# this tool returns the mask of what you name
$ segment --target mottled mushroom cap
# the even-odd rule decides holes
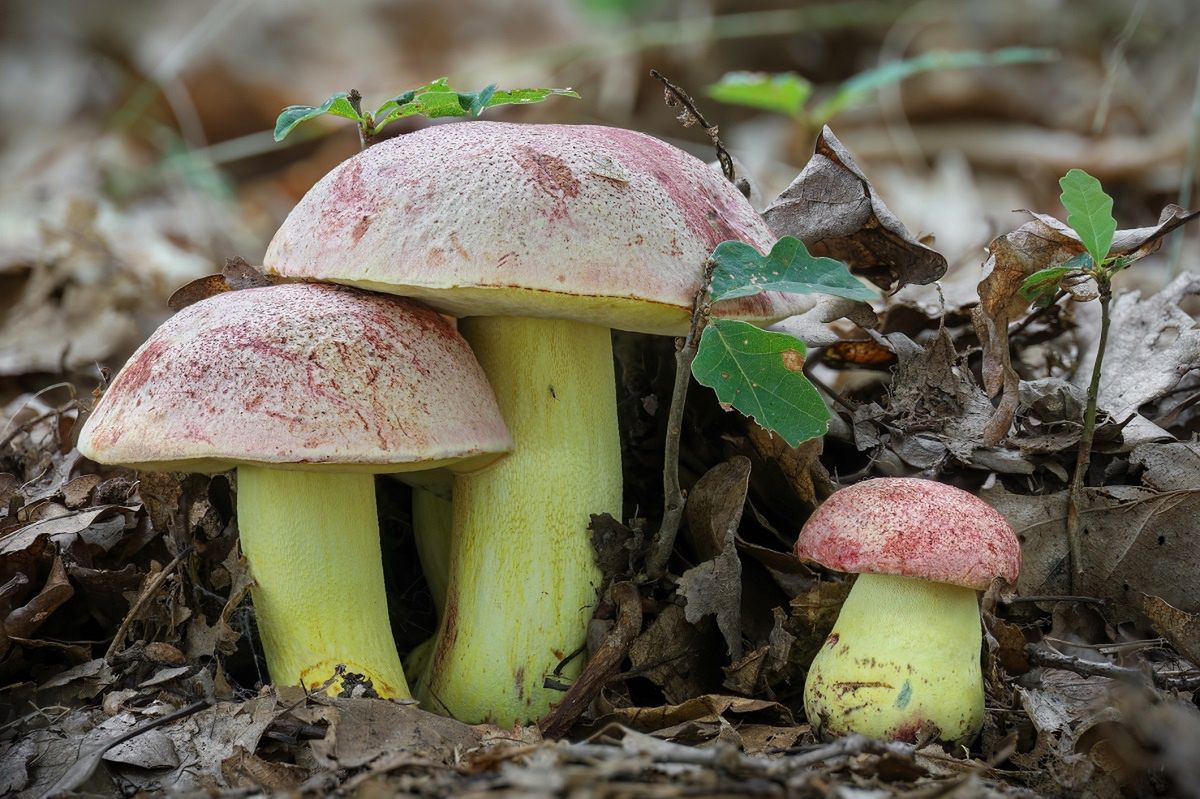
[[[164,323],[133,355],[100,399],[81,431],[78,450],[95,461],[149,470],[210,472],[250,463],[384,473],[438,468],[478,468],[512,447],[490,386],[467,344],[441,315],[414,302],[329,285],[291,284],[222,293],[188,306]]]
[[[610,127],[469,122],[434,126],[382,142],[345,161],[317,183],[295,207],[269,245],[263,262],[267,271],[294,278],[336,282],[418,298],[454,316],[530,316],[573,319],[619,329],[675,334],[685,333],[707,255],[723,240],[743,241],[766,253],[776,239],[751,205],[720,173],[679,149],[647,135]],[[715,313],[769,323],[811,309],[816,298],[775,293],[718,303]]]
[[[887,574],[905,576],[985,590],[997,576],[1015,583],[1020,567],[1020,546],[1015,533],[1000,512],[968,492],[934,481],[910,478],[885,478],[868,480],[837,491],[824,502],[805,524],[794,547],[796,556],[840,572]]]

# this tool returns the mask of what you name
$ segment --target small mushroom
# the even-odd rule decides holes
[[[600,581],[588,531],[590,514],[622,515],[622,481],[611,329],[684,335],[709,252],[723,240],[743,241],[766,253],[776,238],[737,188],[697,158],[643,133],[606,127],[473,122],[432,127],[374,145],[331,171],[299,202],[274,237],[263,260],[267,270],[290,278],[325,280],[418,298],[455,317],[489,378],[515,441],[514,454],[495,467],[454,481],[449,583],[428,679],[417,688],[423,699],[464,721],[509,724],[540,718],[563,694],[545,686],[548,677],[572,680],[583,662],[576,656],[559,672],[560,662],[583,645]],[[712,313],[765,323],[808,310],[816,299],[772,293],[718,303]]]
[[[980,731],[985,707],[981,664],[981,625],[977,594],[999,577],[1013,583],[1019,573],[1020,549],[1016,535],[1002,515],[972,494],[934,481],[908,478],[871,479],[833,493],[806,522],[795,545],[796,556],[830,569],[859,574],[831,632],[809,669],[804,692],[805,711],[811,724],[828,735],[858,733],[872,737],[911,742],[924,738],[966,743]]]
[[[441,468],[469,470],[489,464],[512,446],[492,393],[467,344],[441,316],[417,303],[333,286],[294,284],[227,292],[190,305],[165,322],[130,359],[97,404],[80,433],[79,450],[92,460],[148,471],[216,472],[237,467],[237,512],[241,544],[255,582],[251,592],[272,682],[315,689],[334,677],[338,665],[369,680],[380,697],[409,697],[409,691],[389,626],[376,511],[374,474]]]

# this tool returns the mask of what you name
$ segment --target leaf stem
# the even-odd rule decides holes
[[[360,118],[357,127],[360,144],[360,152],[375,143],[375,136],[372,132],[374,121],[370,112],[363,113],[361,106],[362,94],[356,89],[352,89],[348,92],[347,100]]]
[[[664,574],[683,515],[686,497],[679,483],[679,454],[684,411],[691,374],[691,366],[696,357],[698,340],[708,322],[710,289],[716,262],[710,257],[705,264],[702,283],[695,296],[689,332],[678,347],[676,354],[676,372],[668,419],[664,452],[664,509],[662,523],[649,548],[645,563],[645,576],[648,581],[656,580]]]
[[[1083,563],[1080,533],[1084,483],[1089,466],[1094,435],[1099,387],[1110,322],[1111,274],[1103,269],[1096,269],[1093,274],[1097,282],[1101,312],[1101,328],[1096,356],[1087,393],[1087,401],[1081,436],[1068,498],[1067,515],[1067,537],[1071,567],[1069,572],[1071,590],[1075,589],[1083,572]]]

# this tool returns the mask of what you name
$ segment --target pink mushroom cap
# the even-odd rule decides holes
[[[414,297],[454,316],[528,316],[572,319],[618,329],[675,334],[685,332],[706,259],[716,245],[728,239],[747,243],[765,254],[776,239],[754,208],[720,173],[684,151],[645,134],[611,127],[468,122],[438,125],[378,143],[334,168],[304,196],[277,232],[263,257],[266,270],[289,277],[334,282]],[[717,303],[714,313],[767,323],[811,309],[815,297],[771,293]]]
[[[243,464],[269,464],[300,468],[335,468],[340,471],[403,472],[441,467],[478,468],[510,449],[512,443],[491,389],[465,340],[438,313],[411,301],[330,285],[293,284],[226,292],[186,307],[162,324],[134,354],[109,386],[81,430],[78,446],[83,455],[102,463],[123,464],[146,470],[212,472]]]
[[[998,576],[1013,584],[1018,577],[1021,556],[1018,538],[1004,517],[994,508],[968,492],[935,481],[911,478],[881,478],[868,480],[837,491],[826,500],[806,522],[794,547],[797,557],[840,572],[901,575],[983,590]]]

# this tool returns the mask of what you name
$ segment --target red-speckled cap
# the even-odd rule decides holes
[[[467,344],[443,317],[415,302],[328,285],[292,284],[221,293],[189,306],[165,322],[134,354],[110,385],[81,430],[78,449],[93,460],[150,470],[217,471],[248,463],[375,472],[402,472],[446,466],[476,469],[512,447],[490,386]]]
[[[721,241],[738,240],[767,253],[776,239],[747,200],[720,173],[681,150],[645,134],[609,127],[468,122],[434,126],[376,144],[338,166],[307,193],[277,232],[263,259],[266,270],[288,277],[336,282],[416,297],[454,316],[531,316],[574,319],[620,329],[676,334],[685,333],[707,255]],[[815,297],[772,293],[717,304],[715,313],[768,323],[811,309]]]
[[[837,491],[824,502],[805,524],[794,547],[797,557],[841,572],[901,575],[985,590],[997,576],[1014,583],[1020,570],[1020,546],[1014,531],[998,511],[968,492],[934,481],[910,478],[885,478],[868,480]]]

